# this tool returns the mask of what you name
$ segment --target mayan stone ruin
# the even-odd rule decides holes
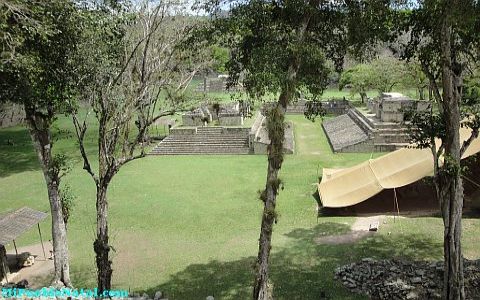
[[[331,146],[334,152],[387,152],[396,150],[407,146],[410,142],[406,124],[409,122],[405,118],[407,111],[426,111],[429,107],[429,103],[425,101],[421,101],[413,100],[399,93],[382,93],[378,98],[369,100],[366,108],[358,108],[350,106],[346,113],[335,118],[325,120],[322,125]]]

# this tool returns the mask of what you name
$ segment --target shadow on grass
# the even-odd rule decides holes
[[[339,245],[326,245],[314,243],[314,238],[323,235],[339,235],[350,231],[349,225],[345,224],[327,222],[310,229],[296,229],[285,235],[290,239],[286,246],[278,249],[273,248],[271,258],[271,281],[274,286],[274,293],[275,299],[348,299],[366,299],[362,296],[351,294],[333,279],[335,267],[357,261],[364,257],[383,258],[402,258],[414,260],[429,258],[440,259],[442,254],[442,245],[428,236],[395,235],[387,236],[379,234],[365,239],[355,244]],[[216,260],[205,264],[192,264],[182,271],[172,275],[169,281],[158,286],[150,288],[146,292],[152,295],[157,291],[167,292],[169,299],[202,299],[211,294],[217,299],[246,299],[251,298],[253,278],[253,264],[256,258],[252,256],[233,261],[225,262]]]
[[[14,174],[26,171],[39,170],[40,168],[39,162],[32,145],[31,139],[27,129],[22,127],[13,127],[0,130],[0,177],[7,177]]]

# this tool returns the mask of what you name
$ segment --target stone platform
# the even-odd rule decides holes
[[[404,147],[409,144],[409,137],[406,126],[401,123],[389,122],[383,122],[378,119],[375,114],[369,112],[365,109],[359,109],[352,106],[346,114],[324,121],[322,125],[331,146],[334,152],[387,152],[396,150]]]
[[[170,130],[170,135],[161,141],[150,153],[152,155],[166,155],[223,154],[266,154],[270,141],[265,126],[265,117],[261,113],[257,113],[252,127],[217,126],[207,127],[175,127]],[[294,142],[293,123],[288,122],[286,127],[285,134],[284,150],[286,154],[290,154],[294,153]]]
[[[170,135],[163,140],[154,148],[150,154],[155,155],[173,155],[214,154],[250,154],[249,139],[249,128],[206,127],[194,127],[192,128],[182,128],[172,129]]]

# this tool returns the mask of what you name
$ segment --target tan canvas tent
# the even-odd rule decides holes
[[[317,186],[323,206],[333,208],[351,206],[366,200],[382,191],[384,189],[398,188],[415,182],[425,177],[433,175],[433,156],[430,149],[403,148],[392,152],[378,158],[369,160],[358,165],[344,169],[324,169],[321,183]],[[462,159],[480,152],[480,139],[476,138],[464,154]],[[467,140],[471,133],[471,129],[463,128],[460,130],[461,141]]]

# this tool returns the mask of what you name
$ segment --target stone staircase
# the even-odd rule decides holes
[[[404,147],[409,144],[409,135],[406,127],[397,123],[389,122],[381,122],[376,118],[374,114],[366,113],[361,112],[355,108],[349,110],[348,114],[370,137],[374,139],[374,143],[384,148],[386,147],[392,149],[390,151]]]
[[[361,111],[353,107],[345,114],[329,120],[325,120],[322,125],[334,152],[387,152],[396,150],[405,147],[409,145],[409,135],[406,127],[398,123],[388,122],[381,122],[372,114],[365,111]]]
[[[343,152],[347,148],[363,143],[369,140],[370,138],[367,131],[357,124],[353,118],[348,114],[344,114],[335,118],[323,121],[322,126],[326,133],[330,144],[334,152]]]
[[[197,127],[195,134],[171,134],[163,140],[152,150],[151,155],[189,155],[224,154],[249,154],[250,152],[248,137],[248,133],[239,132],[237,133],[225,133],[222,127]]]

